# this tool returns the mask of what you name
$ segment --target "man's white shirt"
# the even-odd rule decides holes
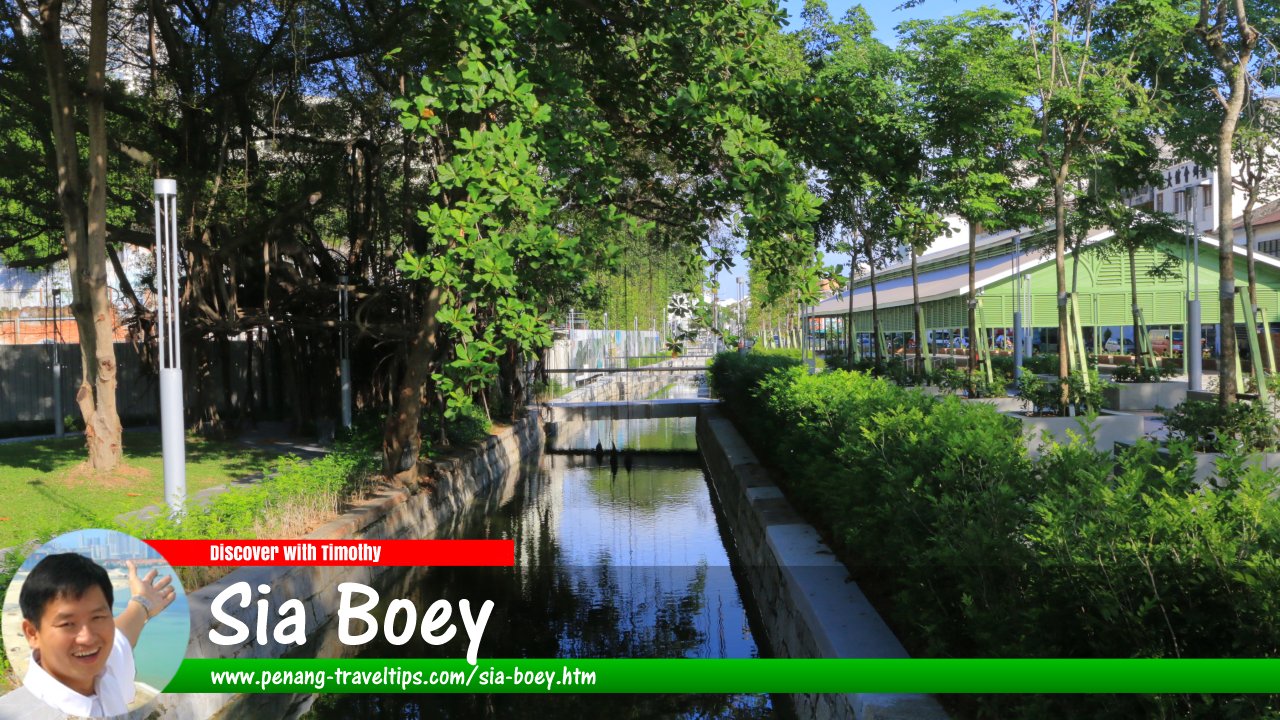
[[[33,656],[23,680],[24,687],[40,700],[68,714],[83,717],[108,717],[127,714],[128,704],[134,700],[136,668],[131,643],[117,627],[114,642],[104,669],[95,679],[95,695],[85,696],[65,686],[44,670]]]

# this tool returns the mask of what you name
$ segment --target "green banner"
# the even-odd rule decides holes
[[[166,692],[269,693],[667,693],[1105,693],[1280,693],[1280,660],[1264,659],[723,659],[513,659],[482,660],[475,667],[462,660],[393,659],[187,659],[167,687]]]

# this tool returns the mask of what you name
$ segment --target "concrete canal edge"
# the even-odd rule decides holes
[[[854,582],[849,582],[847,570],[820,538],[816,530],[800,518],[732,424],[718,408],[704,408],[697,419],[697,441],[714,488],[732,532],[735,551],[760,614],[773,653],[779,658],[905,658],[909,655]],[[877,720],[943,720],[948,716],[930,695],[853,694],[813,694],[792,696],[799,718]]]

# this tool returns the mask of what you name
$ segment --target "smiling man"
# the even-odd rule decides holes
[[[133,649],[146,622],[173,602],[175,595],[170,576],[156,580],[155,570],[140,579],[132,561],[127,562],[132,598],[120,616],[112,618],[113,588],[106,570],[86,557],[71,552],[44,557],[27,576],[18,598],[23,616],[22,630],[32,651],[32,660],[24,677],[24,685],[34,696],[69,715],[103,717],[125,714],[135,694]]]

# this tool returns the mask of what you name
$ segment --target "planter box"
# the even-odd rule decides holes
[[[1005,412],[1004,414],[1017,419],[1023,424],[1024,436],[1029,450],[1033,456],[1039,455],[1045,444],[1044,436],[1047,432],[1054,442],[1065,444],[1070,441],[1070,432],[1079,435],[1083,433],[1082,423],[1087,419],[1083,417],[1028,417],[1022,410],[1015,412]],[[1133,442],[1143,435],[1143,420],[1141,416],[1106,410],[1102,410],[1093,423],[1095,449],[1105,452],[1113,452],[1116,442]]]
[[[1221,453],[1211,452],[1194,452],[1195,472],[1194,476],[1197,483],[1203,486],[1217,485],[1213,480],[1217,474],[1217,462],[1222,457]],[[1273,470],[1280,469],[1280,452],[1260,453],[1250,453],[1246,458],[1245,463],[1246,467],[1257,467],[1267,470]],[[1116,454],[1126,448],[1132,446],[1132,442],[1117,442],[1115,448]],[[1162,447],[1159,451],[1163,454],[1168,454],[1167,448]]]
[[[1200,391],[1188,391],[1186,397],[1187,400],[1210,402],[1218,402],[1218,392],[1215,390],[1202,390]],[[1256,393],[1237,393],[1237,399],[1242,400],[1256,400],[1258,397]]]
[[[1153,410],[1157,407],[1172,408],[1182,403],[1187,397],[1187,387],[1185,382],[1175,381],[1163,381],[1144,383],[1117,383],[1103,390],[1104,404],[1107,409],[1122,411]]]

